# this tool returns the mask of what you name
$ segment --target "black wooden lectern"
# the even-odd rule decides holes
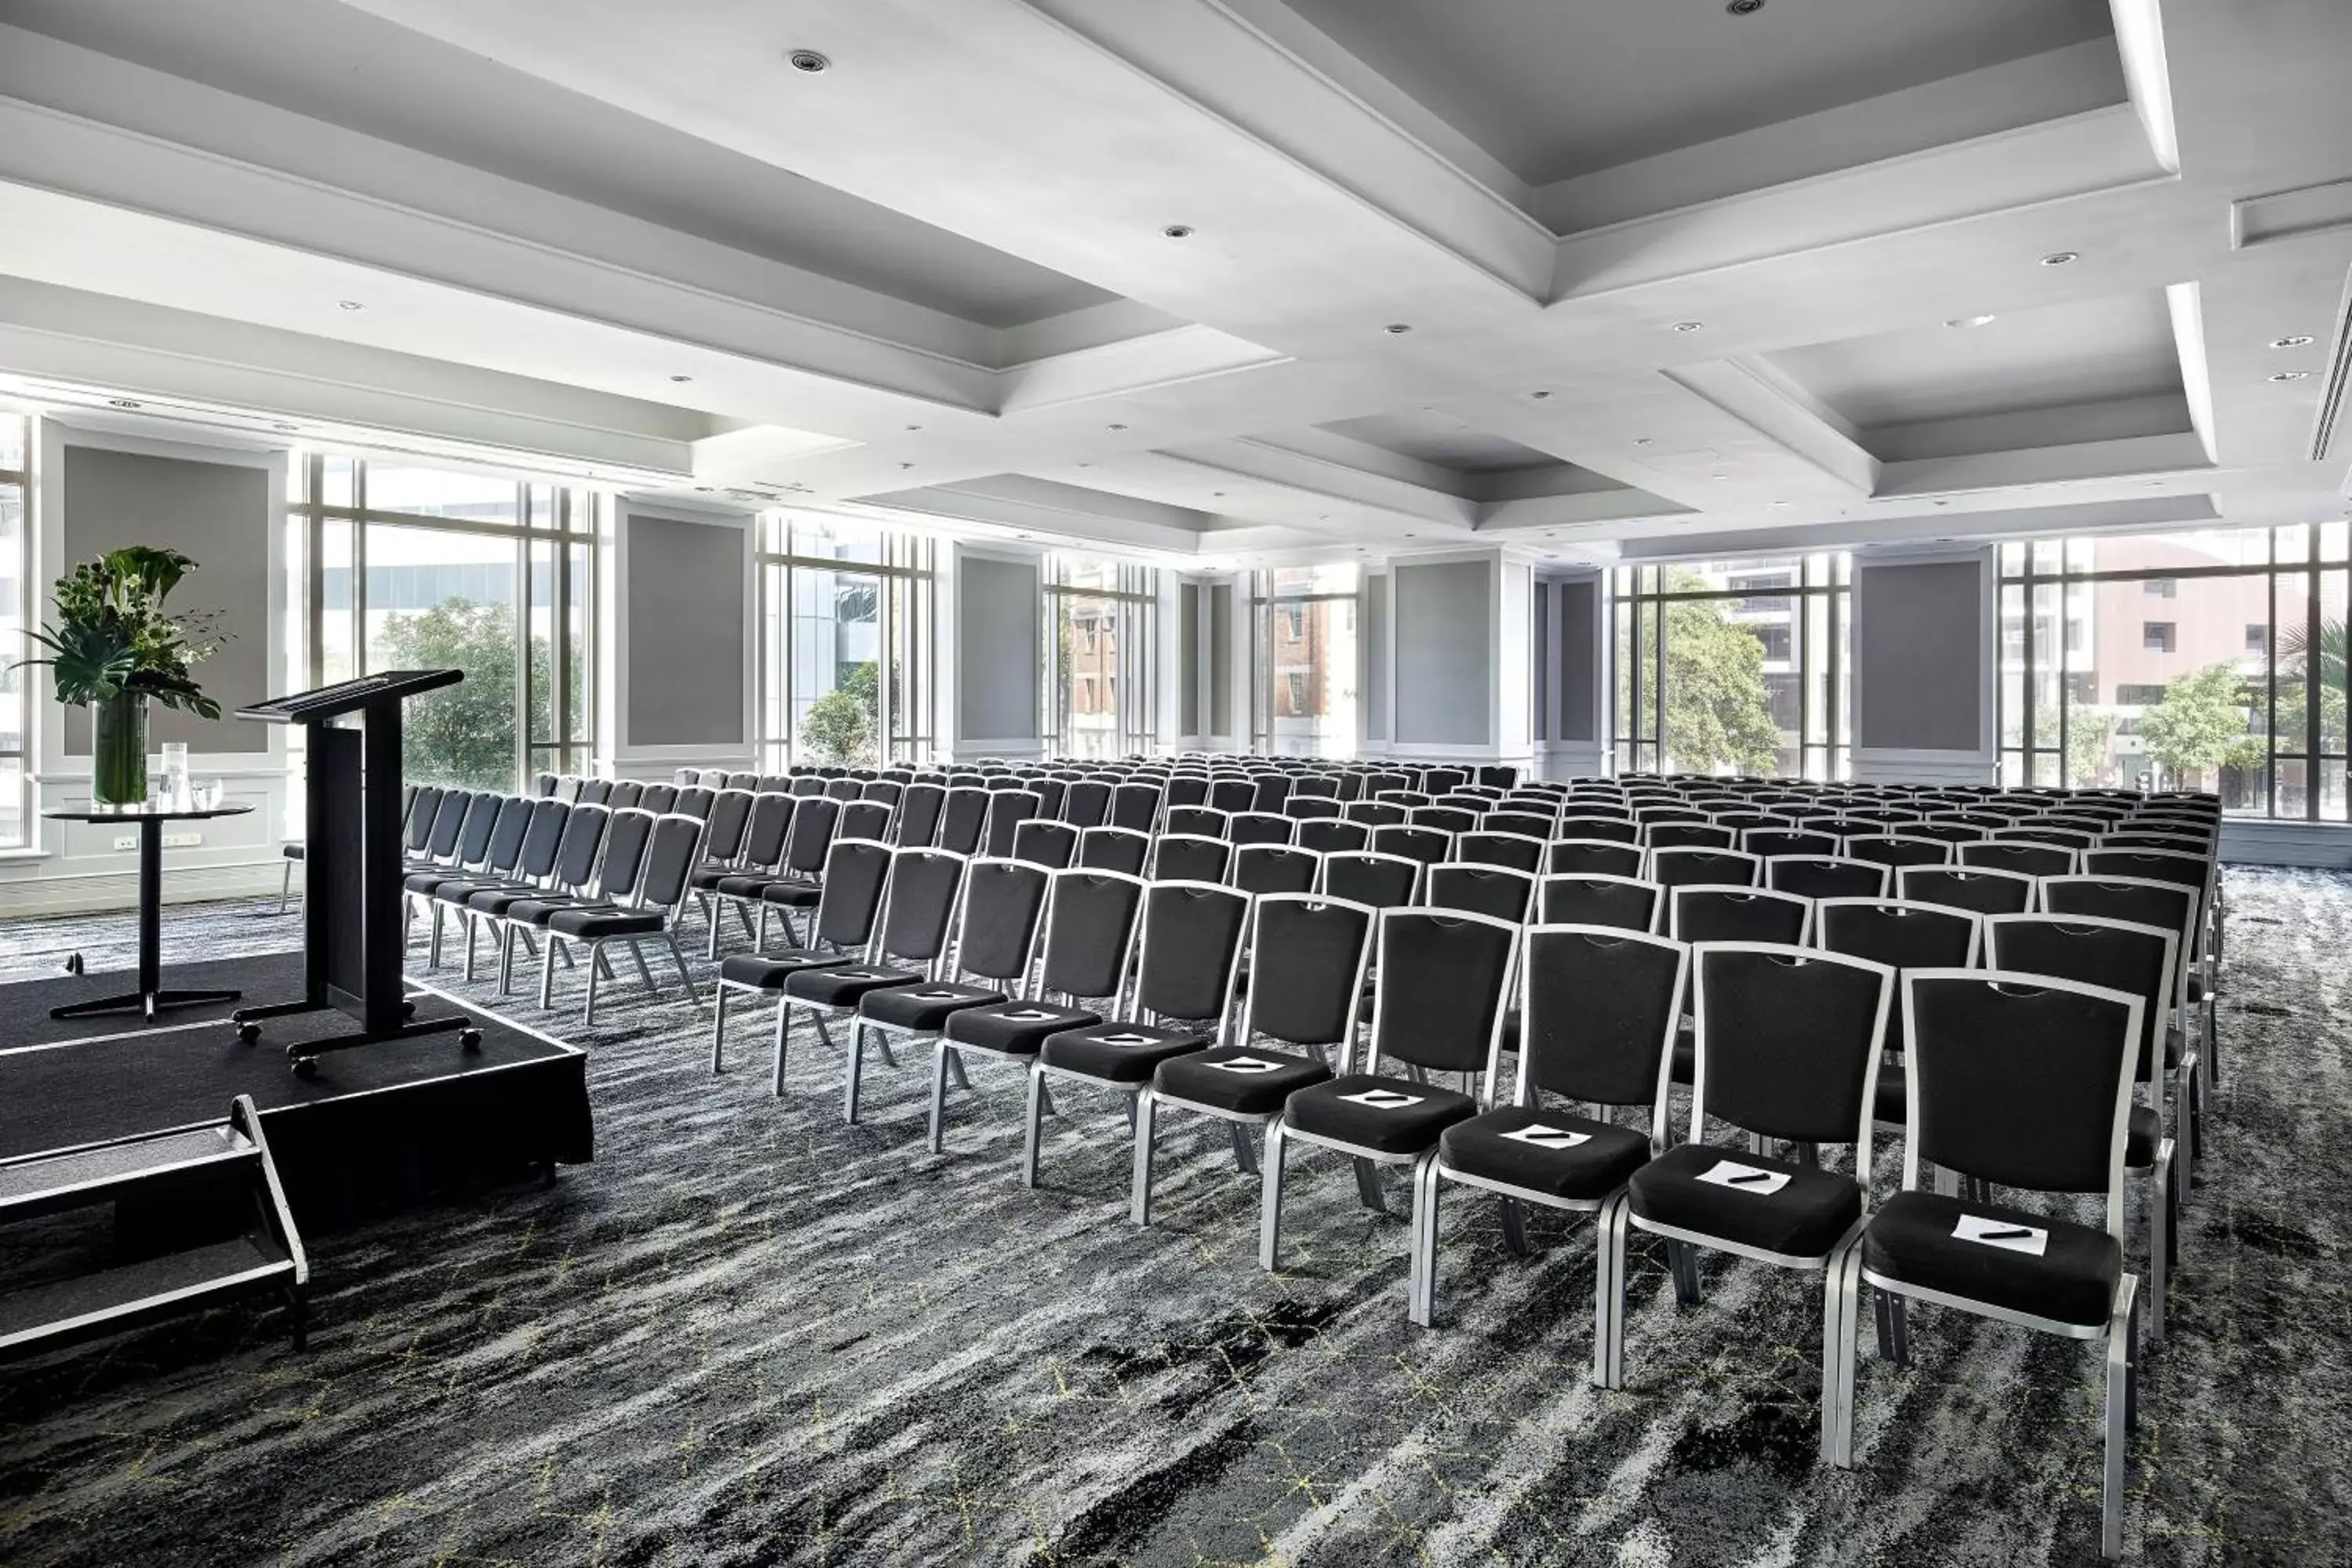
[[[469,1017],[415,1019],[404,985],[404,935],[402,918],[402,704],[405,699],[463,680],[459,669],[387,671],[236,710],[238,719],[307,726],[305,879],[305,994],[300,999],[240,1009],[232,1016],[241,1040],[258,1039],[261,1019],[333,1007],[359,1021],[358,1032],[289,1044],[287,1052],[298,1075],[311,1076],[317,1055],[394,1039],[457,1031],[467,1049],[479,1047],[479,1030]],[[356,725],[334,722],[355,715]]]

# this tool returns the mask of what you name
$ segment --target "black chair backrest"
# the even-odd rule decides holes
[[[610,825],[610,813],[606,807],[582,804],[573,805],[563,826],[553,869],[554,882],[563,889],[584,889],[594,876]]]
[[[690,816],[708,823],[722,791],[717,788],[697,785],[679,788],[674,809],[679,814]]]
[[[1442,863],[1451,858],[1451,837],[1446,833],[1420,826],[1376,826],[1371,835],[1371,848],[1378,853],[1400,856],[1421,862],[1425,867]]]
[[[1591,839],[1562,839],[1548,846],[1547,870],[1551,875],[1609,876],[1630,879],[1638,878],[1644,868],[1645,854],[1633,843]]]
[[[890,837],[892,808],[878,802],[867,800],[841,802],[835,832],[837,837],[872,839],[887,842]]]
[[[938,836],[945,796],[944,787],[934,784],[918,783],[907,785],[901,791],[897,816],[898,841],[902,847],[932,847]]]
[[[1507,808],[1489,812],[1482,820],[1480,826],[1483,832],[1531,837],[1542,843],[1553,837],[1554,818],[1550,814],[1510,809]]]
[[[1158,879],[1211,882],[1224,882],[1234,852],[1233,847],[1222,838],[1185,834],[1160,835],[1154,845],[1153,873]]]
[[[1873,962],[1898,971],[1931,968],[1969,968],[1981,959],[1981,916],[1962,909],[1890,899],[1832,899],[1816,905],[1814,942],[1823,950]]]
[[[945,792],[940,827],[935,839],[936,847],[969,855],[977,853],[981,847],[991,798],[986,790],[972,786],[951,786]]]
[[[1095,780],[1082,780],[1069,784],[1061,803],[1061,818],[1081,829],[1105,825],[1109,819],[1113,787],[1108,782]]]
[[[686,893],[688,876],[701,854],[706,825],[699,818],[676,812],[656,815],[652,824],[638,888],[639,905],[674,910]]]
[[[558,796],[531,802],[529,820],[513,865],[514,875],[534,883],[545,880],[555,869],[564,833],[573,808]]]
[[[1227,879],[1235,889],[1246,894],[1276,893],[1306,893],[1317,888],[1322,861],[1314,853],[1286,845],[1247,844],[1235,846]]]
[[[1489,817],[1486,828],[1459,835],[1454,843],[1453,858],[1457,861],[1502,867],[1530,875],[1539,874],[1544,868],[1547,846],[1544,838],[1498,831],[1490,826],[1495,818]]]
[[[1115,998],[1122,988],[1146,884],[1139,879],[1085,868],[1053,873],[1053,891],[1047,915],[1040,984],[1044,991],[1081,998]]]
[[[1667,822],[1646,826],[1643,830],[1643,837],[1647,846],[1653,849],[1694,847],[1727,850],[1737,850],[1738,835],[1735,830],[1707,823]]]
[[[606,804],[615,810],[641,808],[645,785],[641,781],[623,779],[612,783]]]
[[[1295,840],[1297,847],[1321,854],[1361,850],[1369,847],[1370,829],[1362,824],[1336,818],[1300,821]]]
[[[513,795],[499,802],[491,830],[481,858],[490,870],[501,873],[511,872],[518,862],[523,839],[527,832],[536,797]]]
[[[826,865],[830,847],[836,836],[841,804],[820,795],[798,796],[786,844],[783,867],[786,871],[814,876],[823,871]]]
[[[1702,944],[1693,950],[1697,1045],[1690,1139],[1703,1142],[1706,1116],[1768,1137],[1811,1143],[1866,1142],[1872,1073],[1879,1056],[1893,994],[1893,972],[1864,961],[1781,945]]]
[[[966,860],[947,851],[919,847],[901,847],[892,854],[873,958],[877,962],[896,961],[928,965],[942,955],[961,893]]]
[[[747,867],[764,868],[775,868],[783,857],[785,844],[798,803],[794,797],[782,794],[762,793],[755,795],[740,848],[740,861]]]
[[[2144,1079],[2155,1077],[2167,1017],[2175,995],[2174,970],[2180,936],[2179,929],[2093,917],[2032,914],[1991,917],[1986,921],[1987,968],[2006,973],[2039,974],[2119,992],[2143,1000],[2143,1028],[2135,1076]]]
[[[1810,900],[1799,896],[1745,887],[1682,885],[1669,889],[1668,936],[1690,945],[1701,942],[1754,942],[1801,945],[1810,934],[1811,909]]]
[[[1433,1070],[1487,1073],[1499,1053],[1501,1022],[1517,954],[1519,928],[1515,924],[1460,912],[1391,909],[1381,917],[1369,1072],[1398,1063]]]
[[[1359,800],[1347,804],[1342,810],[1342,816],[1347,820],[1372,828],[1404,826],[1410,814],[1405,807],[1381,801]]]
[[[991,790],[983,845],[986,853],[992,857],[1003,857],[1012,855],[1014,835],[1020,823],[1042,816],[1043,802],[1035,793],[1022,789]]]
[[[642,808],[662,816],[676,810],[679,794],[679,785],[656,783],[644,785],[638,803]]]
[[[751,792],[729,790],[720,793],[711,800],[705,820],[707,824],[705,857],[715,861],[734,861],[740,853],[756,797]]]
[[[1184,806],[1197,806],[1205,805],[1209,791],[1209,781],[1203,777],[1192,774],[1176,774],[1169,779],[1164,791],[1164,805],[1170,809]]]
[[[1549,922],[1528,931],[1522,965],[1522,1025],[1516,1102],[1538,1104],[1535,1089],[1607,1105],[1648,1105],[1664,1118],[1667,1059],[1684,1009],[1690,950],[1683,943],[1610,927]]]
[[[1291,819],[1274,813],[1250,811],[1234,814],[1228,821],[1225,829],[1226,837],[1237,847],[1255,845],[1288,845],[1292,840],[1297,826]]]
[[[1563,816],[1549,836],[1553,839],[1602,841],[1638,845],[1641,841],[1641,826],[1628,817],[1570,813]]]
[[[2100,849],[2084,855],[2083,872],[2105,877],[2124,876],[2162,881],[2199,889],[2201,905],[2204,889],[2212,876],[2210,857],[2174,851],[2149,849]]]
[[[1654,932],[1663,914],[1663,889],[1653,884],[1624,876],[1600,874],[1562,874],[1545,877],[1539,887],[1538,918],[1544,924],[1601,927],[1643,932]]]
[[[1080,843],[1079,830],[1066,823],[1034,818],[1018,823],[1013,834],[1010,858],[1052,870],[1063,870],[1075,863]]]
[[[900,806],[906,786],[897,780],[874,779],[865,782],[860,792],[859,799],[881,804],[895,810]]]
[[[1319,795],[1294,795],[1283,803],[1281,814],[1298,823],[1338,818],[1342,815],[1341,804],[1335,798]]]
[[[1148,834],[1155,829],[1163,794],[1160,786],[1146,783],[1129,782],[1116,784],[1112,789],[1109,826]]]
[[[592,805],[605,807],[610,807],[613,781],[601,779],[589,779],[583,782],[576,804]]]
[[[955,958],[961,973],[1002,983],[1018,983],[1026,977],[1054,875],[1036,866],[1009,860],[982,858],[970,861],[964,873]]]
[[[698,782],[707,787],[755,792],[761,787],[760,775],[748,772],[729,772],[719,774],[715,782],[707,771]]]
[[[791,777],[789,791],[793,796],[803,799],[824,796],[825,793],[826,780],[820,775],[810,773],[796,773]]]
[[[1076,864],[1089,868],[1117,871],[1129,875],[1142,876],[1152,847],[1149,834],[1107,825],[1087,828],[1081,835]]]
[[[1766,888],[1811,900],[1850,897],[1880,898],[1887,894],[1893,875],[1888,866],[1831,857],[1794,856],[1768,858],[1765,862]]]
[[[1208,805],[1171,805],[1166,813],[1162,831],[1169,834],[1221,838],[1226,837],[1228,815]]]
[[[2120,1230],[2120,1182],[2138,1004],[2128,996],[2042,976],[1932,970],[1904,977],[1909,1117],[1906,1146],[1906,1186],[1916,1186],[1919,1162],[2008,1188],[2050,1193],[2108,1193],[2110,1232]]]
[[[628,900],[636,892],[643,872],[646,854],[656,818],[653,814],[635,807],[613,808],[605,836],[604,852],[597,874],[597,891],[601,899],[616,903]]]
[[[1762,862],[1756,857],[1731,850],[1697,847],[1668,847],[1650,852],[1647,879],[1667,888],[1692,885],[1729,886],[1757,886],[1761,882]]]
[[[424,845],[425,852],[436,860],[449,860],[455,856],[460,842],[464,822],[471,810],[476,797],[471,791],[449,790],[441,795],[431,820],[429,836]]]
[[[1258,1033],[1295,1045],[1338,1046],[1351,1051],[1378,915],[1375,909],[1332,896],[1276,893],[1255,900],[1252,938],[1252,980],[1240,1044]]]
[[[1206,803],[1210,807],[1229,815],[1253,810],[1255,790],[1253,781],[1241,777],[1226,776],[1213,779],[1208,788]]]
[[[2047,879],[2041,883],[2041,909],[2052,914],[2095,916],[2157,927],[2179,932],[2185,944],[2193,937],[2199,890],[2189,887],[2146,879],[2084,875]],[[2185,964],[2194,954],[2184,946],[2179,960]]]
[[[1518,925],[1528,921],[1535,900],[1538,879],[1532,874],[1499,866],[1450,861],[1428,868],[1423,903],[1431,908],[1480,914]]]
[[[1973,841],[1972,837],[1956,840],[1903,836],[1864,835],[1846,837],[1841,853],[1844,858],[1895,868],[1909,866],[1936,866],[1950,864],[1956,845]]]
[[[1957,862],[1965,867],[2007,870],[2034,877],[2071,874],[2078,869],[2078,850],[2043,844],[1998,840],[1983,840],[1954,846]]]
[[[862,792],[862,782],[855,778],[843,776],[835,776],[825,779],[823,793],[827,797],[845,804],[859,799]]]
[[[1448,837],[1475,830],[1481,818],[1475,813],[1451,807],[1432,805],[1413,808],[1408,811],[1408,823],[1414,827],[1428,830]]]
[[[878,841],[835,837],[827,845],[812,945],[848,952],[865,948],[872,940],[891,867],[893,851]],[[841,804],[828,796],[803,796],[803,814],[814,801]]]
[[[1326,895],[1380,911],[1411,905],[1417,896],[1424,868],[1418,860],[1371,850],[1341,852],[1327,856],[1323,864],[1323,883],[1320,890]]]
[[[1972,868],[1927,866],[1900,868],[1896,873],[1897,897],[1903,900],[1945,905],[1983,915],[2026,912],[2033,907],[2037,885],[2033,878],[2021,872]]]
[[[552,797],[556,793],[560,780],[558,774],[547,772],[539,772],[534,774],[531,795],[536,797]]]
[[[1230,1008],[1241,943],[1246,932],[1251,900],[1245,894],[1219,886],[1163,881],[1150,885],[1145,895],[1133,1005],[1139,1010],[1161,1017],[1186,1020],[1223,1019]]]

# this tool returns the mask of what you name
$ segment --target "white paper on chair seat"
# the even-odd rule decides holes
[[[1252,1057],[1240,1057],[1204,1064],[1221,1070],[1242,1074],[1258,1074],[1279,1070],[1281,1064],[1276,1062]]]
[[[944,1000],[954,999],[961,994],[955,991],[944,989],[927,989],[911,992],[911,995],[923,1000]]]
[[[1374,1109],[1402,1109],[1422,1102],[1425,1097],[1406,1094],[1383,1089],[1375,1089],[1339,1097],[1343,1100],[1360,1104]]]
[[[1559,1150],[1572,1148],[1591,1140],[1589,1133],[1538,1123],[1501,1135],[1507,1140],[1523,1142],[1540,1148]]]
[[[1953,1237],[1996,1247],[2040,1257],[2045,1254],[2049,1235],[2047,1228],[2024,1226],[1973,1215],[1962,1214],[1955,1226]]]
[[[1008,1011],[1000,1016],[1009,1020],[1024,1022],[1051,1020],[1061,1016],[1053,1010],[1035,1008],[1021,1008]]]
[[[1734,1191],[1754,1194],[1770,1194],[1786,1186],[1791,1178],[1789,1173],[1766,1171],[1753,1166],[1729,1161],[1722,1161],[1698,1176],[1698,1180],[1725,1186]]]
[[[1156,1037],[1130,1032],[1123,1032],[1096,1037],[1098,1043],[1120,1046],[1138,1046],[1156,1043]]]

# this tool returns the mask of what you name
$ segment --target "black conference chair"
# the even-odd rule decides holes
[[[1300,821],[1295,841],[1297,847],[1324,855],[1366,849],[1370,845],[1370,830],[1361,824],[1343,820],[1327,819]]]
[[[1421,862],[1409,858],[1366,850],[1338,852],[1323,857],[1320,894],[1380,911],[1413,905],[1418,897],[1425,868]]]
[[[1695,885],[1754,887],[1761,885],[1763,862],[1755,856],[1729,850],[1697,847],[1670,847],[1650,850],[1647,859],[1646,879],[1668,889]]]
[[[1076,865],[1088,868],[1116,871],[1129,875],[1143,875],[1153,845],[1149,834],[1107,825],[1086,829],[1081,835]]]
[[[1415,1230],[1415,1270],[1425,1283],[1414,1321],[1428,1326],[1433,1315],[1436,1286],[1436,1203],[1447,1181],[1500,1195],[1507,1247],[1517,1256],[1528,1252],[1521,1204],[1600,1215],[1599,1227],[1622,1223],[1622,1199],[1631,1173],[1664,1150],[1669,1131],[1669,1083],[1664,1067],[1682,1014],[1689,950],[1680,943],[1614,929],[1575,925],[1541,925],[1528,931],[1520,978],[1522,1024],[1518,1071],[1512,1102],[1448,1127],[1441,1135],[1428,1223]],[[1596,1281],[1595,1383],[1616,1387],[1619,1373],[1603,1361],[1602,1350],[1622,1339],[1601,1316],[1621,1294],[1605,1277]],[[1546,1095],[1605,1108],[1644,1107],[1651,1112],[1648,1133],[1547,1106]]]
[[[1812,901],[1803,897],[1756,888],[1696,884],[1668,889],[1667,936],[1687,944],[1705,942],[1736,942],[1803,945],[1811,933]]]
[[[944,977],[919,984],[867,991],[857,1002],[857,1027],[869,1034],[903,1042],[935,1043],[948,1017],[959,1010],[1009,1001],[1028,975],[1053,874],[1033,865],[1003,859],[982,859],[967,862],[961,890],[954,942],[948,953],[953,963]],[[948,1074],[961,1082],[960,1063],[949,1062],[934,1084],[934,1121]]]
[[[2137,1278],[2124,1268],[2124,1110],[2141,1026],[2137,997],[2047,978],[1971,971],[1924,971],[1905,977],[1904,1008],[1910,1020],[1905,1069],[1909,1089],[1903,1185],[1873,1216],[1842,1283],[1839,1350],[1828,1359],[1824,1405],[1842,1413],[1835,1464],[1850,1467],[1861,1287],[1884,1292],[1882,1320],[1899,1337],[1906,1297],[2096,1346],[2104,1351],[2105,1376],[2101,1552],[2120,1556],[2127,1440],[2137,1415]],[[2005,1193],[2097,1194],[2105,1197],[2105,1227],[2084,1226],[2042,1211],[1923,1190],[1921,1170],[1927,1163]]]
[[[1079,830],[1066,823],[1034,818],[1020,822],[1013,830],[1009,858],[1053,870],[1062,870],[1075,863],[1080,842]]]
[[[1519,927],[1476,915],[1392,909],[1381,916],[1372,1023],[1362,1068],[1296,1092],[1267,1127],[1260,1242],[1260,1265],[1270,1273],[1278,1269],[1286,1154],[1294,1141],[1332,1149],[1351,1156],[1365,1205],[1384,1210],[1376,1169],[1379,1164],[1406,1164],[1412,1172],[1414,1234],[1434,1217],[1430,1197],[1440,1138],[1445,1129],[1477,1113],[1479,1099],[1424,1081],[1428,1072],[1450,1072],[1493,1082],[1502,1046],[1506,997],[1518,960]],[[1418,1321],[1427,1320],[1426,1282],[1415,1268],[1409,1276],[1408,1311]],[[1399,1066],[1416,1076],[1394,1076]]]
[[[1252,900],[1250,944],[1262,953],[1259,983],[1247,994],[1234,1042],[1160,1062],[1150,1085],[1138,1096],[1130,1216],[1139,1226],[1150,1225],[1157,1109],[1166,1106],[1199,1112],[1228,1122],[1236,1163],[1244,1174],[1258,1174],[1258,1163],[1246,1131],[1278,1118],[1290,1094],[1334,1077],[1330,1051],[1339,1051],[1338,1069],[1346,1070],[1352,1053],[1378,915],[1375,909],[1327,895],[1276,893]],[[1288,1049],[1269,1049],[1261,1039],[1276,1041]]]
[[[1601,874],[1562,874],[1545,877],[1539,885],[1538,918],[1543,924],[1590,926],[1654,934],[1664,912],[1664,890],[1653,884],[1629,877]]]
[[[2016,871],[1955,866],[1899,867],[1896,871],[1897,898],[1905,901],[1942,905],[1984,915],[2027,912],[2035,906],[2038,884],[2034,877]]]
[[[788,1016],[780,1005],[785,984],[792,975],[805,970],[848,965],[873,937],[894,851],[876,841],[835,838],[828,843],[819,891],[814,902],[809,945],[772,953],[764,952],[731,955],[721,962],[718,985],[779,1000],[774,1049],[771,1092],[782,1096]],[[714,1026],[711,1064],[714,1074],[721,1070],[722,1026]],[[803,816],[827,797],[803,796],[799,811]]]
[[[1516,925],[1526,924],[1533,908],[1538,879],[1532,874],[1493,865],[1451,862],[1431,867],[1426,873],[1423,902],[1428,908],[1478,914]]]
[[[643,943],[656,941],[669,951],[689,1001],[698,1008],[701,1001],[676,935],[679,915],[687,901],[688,875],[699,856],[704,824],[681,813],[651,816],[641,872],[628,890],[628,900],[554,910],[544,923],[549,941],[541,960],[541,1007],[551,1007],[554,958],[567,942],[583,947],[589,956],[582,1024],[593,1026],[599,975],[606,967],[603,955],[607,945],[617,943],[627,948],[648,994],[657,989],[643,952]]]
[[[1647,855],[1633,843],[1588,839],[1562,839],[1549,845],[1545,868],[1549,875],[1603,876],[1639,879],[1646,868]]]
[[[1154,841],[1151,874],[1155,879],[1220,883],[1226,879],[1234,847],[1223,838],[1166,833]]]
[[[1769,858],[1765,862],[1765,886],[1773,890],[1812,900],[1830,898],[1882,898],[1887,893],[1892,878],[1891,868],[1861,860],[1805,856]]]

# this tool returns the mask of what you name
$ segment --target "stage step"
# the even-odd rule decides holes
[[[175,1315],[259,1289],[295,1286],[298,1262],[265,1237],[256,1234],[0,1295],[0,1354],[58,1341],[110,1331],[164,1316]]]
[[[226,1125],[163,1134],[50,1155],[36,1155],[0,1166],[0,1221],[18,1219],[117,1199],[136,1189],[154,1187],[259,1162],[259,1150],[244,1133]]]
[[[241,1176],[252,1190],[257,1226],[247,1234],[0,1294],[0,1355],[117,1330],[267,1289],[283,1291],[291,1309],[294,1347],[302,1348],[307,1262],[252,1099],[239,1095],[223,1124],[30,1158],[0,1166],[0,1224],[153,1192],[158,1186],[196,1179]]]

